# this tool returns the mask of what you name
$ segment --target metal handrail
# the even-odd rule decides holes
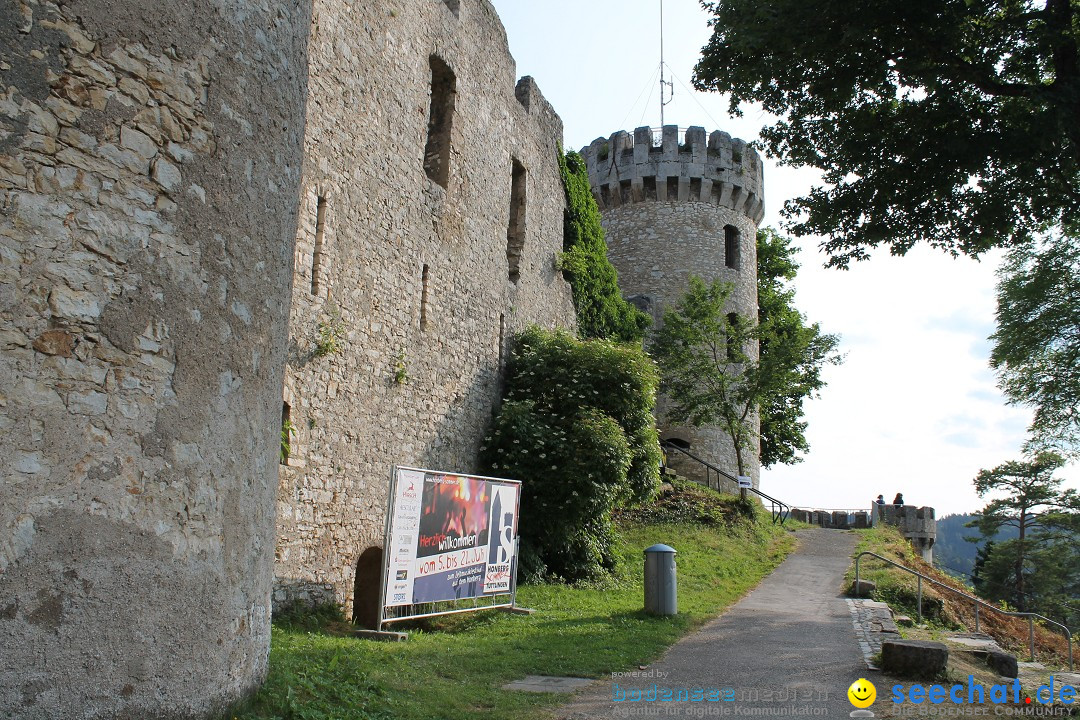
[[[1073,671],[1072,635],[1067,626],[1037,613],[1005,611],[974,596],[967,594],[913,569],[871,551],[862,551],[855,558],[856,573],[855,584],[856,591],[860,590],[860,565],[862,556],[870,555],[891,565],[918,577],[918,612],[920,623],[922,619],[922,583],[924,579],[936,585],[973,602],[975,609],[975,631],[980,633],[980,622],[979,609],[980,605],[1000,614],[1011,617],[1026,617],[1029,625],[1029,652],[1031,661],[1035,662],[1034,639],[1034,622],[1036,618],[1061,628],[1068,642],[1068,649],[1069,671]]]
[[[710,481],[709,471],[717,472],[717,484],[715,489],[719,490],[719,477],[723,476],[733,483],[738,484],[738,478],[707,461],[695,455],[689,451],[663,439],[660,443],[662,448],[676,450],[702,465],[706,467],[706,485],[711,488],[713,487]],[[747,489],[770,503],[770,510],[774,524],[778,521],[782,526],[790,513],[790,505],[768,495],[755,488],[751,487]]]

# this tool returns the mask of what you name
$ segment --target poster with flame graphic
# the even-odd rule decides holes
[[[390,525],[385,602],[386,607],[472,598],[511,592],[518,527],[519,483],[514,481],[403,468],[396,470]]]

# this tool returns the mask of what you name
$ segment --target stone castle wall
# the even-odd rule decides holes
[[[929,563],[933,561],[933,549],[936,539],[936,520],[934,508],[874,503],[871,507],[871,525],[888,524],[896,527],[920,554],[923,560]]]
[[[377,2],[349,6],[318,0],[314,10],[304,171],[284,398],[294,430],[287,462],[280,467],[275,606],[299,600],[337,602],[351,612],[360,564],[359,592],[371,595],[383,539],[389,477],[393,463],[473,473],[479,443],[498,395],[502,361],[509,338],[529,324],[573,326],[574,315],[569,286],[555,269],[556,254],[562,251],[564,195],[556,159],[562,124],[529,77],[518,82],[503,27],[487,0],[407,0],[391,8]],[[430,174],[424,170],[433,102],[433,78],[436,105],[446,100],[446,77],[454,82],[450,115],[448,164]],[[340,312],[341,351],[319,357],[315,351],[318,328],[328,324]],[[511,228],[511,205],[517,201],[516,224]],[[516,162],[518,195],[512,198]]]
[[[686,293],[692,274],[708,282],[718,279],[734,284],[729,309],[749,317],[757,316],[757,285],[756,230],[763,215],[762,164],[756,152],[745,143],[716,130],[707,138],[703,128],[689,128],[682,139],[676,126],[664,126],[659,144],[654,144],[651,128],[637,128],[633,135],[621,131],[606,139],[598,139],[581,151],[587,165],[591,185],[601,211],[610,260],[617,270],[622,294],[650,314],[658,326],[665,310]],[[737,470],[735,451],[728,435],[717,427],[694,428],[671,425],[663,419],[668,403],[661,394],[656,405],[661,438],[683,442],[692,453],[735,475]],[[705,469],[676,452],[668,452],[668,462],[682,475],[705,482]],[[745,466],[756,488],[759,483],[759,462],[757,450],[743,453]],[[726,227],[737,230],[736,258],[727,258]],[[756,347],[749,351],[756,358]]]
[[[17,0],[0,4],[0,397],[0,487],[0,715],[12,718],[189,718],[217,713],[263,681],[268,659],[279,413],[302,158],[309,11],[302,4],[243,0],[148,3],[131,0]]]

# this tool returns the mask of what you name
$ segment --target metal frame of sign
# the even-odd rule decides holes
[[[393,523],[399,471],[409,471],[427,474],[429,473],[516,485],[515,522],[520,522],[521,482],[509,479],[394,465],[391,470],[384,534],[384,548],[380,583],[378,620],[376,630],[382,631],[384,625],[407,620],[500,608],[516,608],[517,574],[519,539],[515,536],[514,556],[511,561],[510,584],[508,591],[462,600],[447,600],[406,605],[387,606],[386,598],[391,560]],[[461,608],[460,603],[471,600],[471,606]],[[481,599],[491,601],[481,603]]]

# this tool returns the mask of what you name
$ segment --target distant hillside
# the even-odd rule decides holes
[[[966,524],[975,518],[975,514],[955,514],[945,516],[937,520],[936,528],[937,534],[933,549],[934,565],[949,573],[969,581],[973,568],[977,551],[984,544],[981,540],[977,543],[967,542],[964,537],[979,537],[978,529],[965,527]],[[1003,528],[994,539],[998,541],[1016,537],[1018,533],[1015,528]]]

